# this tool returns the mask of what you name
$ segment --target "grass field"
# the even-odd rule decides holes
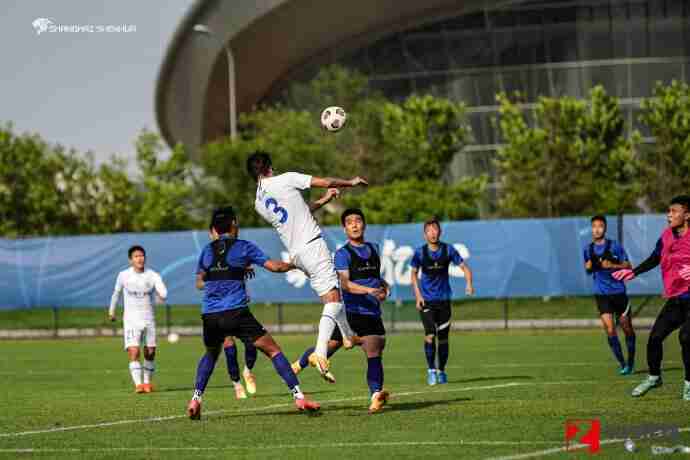
[[[597,318],[597,311],[592,297],[570,297],[568,298],[553,298],[548,301],[532,298],[514,299],[508,300],[508,315],[510,319],[569,318]],[[281,318],[284,323],[314,323],[321,309],[319,305],[301,304],[284,304],[281,313],[277,305],[253,304],[252,310],[256,317],[265,324],[278,324]],[[0,328],[7,329],[42,328],[53,328],[54,324],[53,310],[46,308],[0,311]],[[504,319],[505,301],[493,299],[472,299],[454,302],[454,317],[459,320]],[[99,308],[60,308],[58,312],[58,323],[61,328],[76,328],[109,327],[113,324],[106,319],[105,307]],[[199,305],[189,306],[182,305],[171,307],[171,326],[200,326]],[[399,307],[389,303],[385,309],[386,319],[391,320],[394,314],[397,321],[418,321],[418,315],[412,303],[406,303]],[[641,316],[654,317],[663,303],[661,297],[651,297],[642,310]],[[157,307],[157,316],[159,327],[165,325],[165,307]],[[645,297],[633,297],[632,301],[634,311],[645,301]]]
[[[682,374],[676,333],[666,340],[665,386],[636,401],[628,393],[644,375],[643,370],[629,377],[618,377],[601,331],[588,330],[575,331],[528,331],[456,334],[451,337],[450,384],[429,388],[424,381],[426,370],[419,336],[404,334],[390,336],[384,362],[387,387],[394,396],[383,414],[368,416],[364,357],[360,350],[338,353],[332,363],[339,382],[332,386],[322,382],[311,368],[300,374],[303,389],[324,405],[318,418],[296,413],[284,386],[266,359],[260,356],[256,370],[260,392],[252,399],[237,402],[232,396],[225,365],[221,359],[204,398],[204,416],[199,423],[183,417],[202,348],[199,338],[184,338],[179,344],[160,343],[156,379],[158,391],[149,395],[134,395],[120,339],[1,342],[0,375],[4,384],[0,406],[0,457],[7,458],[331,458],[444,458],[477,459],[503,457],[514,458],[587,458],[587,453],[561,452],[565,419],[601,419],[603,445],[598,458],[631,458],[620,442],[606,442],[612,429],[664,422],[683,428],[690,426],[688,411],[690,404],[680,401]],[[293,359],[314,340],[312,336],[278,336],[287,356]],[[646,333],[638,334],[638,368],[644,368]],[[690,444],[688,433],[683,431],[680,440],[658,439],[664,445]],[[650,441],[637,443],[641,450],[634,458],[648,458]],[[545,456],[537,453],[552,449],[556,451]]]

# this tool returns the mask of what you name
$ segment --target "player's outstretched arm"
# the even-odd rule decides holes
[[[659,242],[651,255],[639,265],[633,269],[628,268],[619,270],[612,273],[612,275],[616,280],[623,281],[629,281],[642,274],[653,269],[659,265],[661,260],[661,247]]]
[[[329,188],[327,191],[320,199],[310,203],[309,207],[311,212],[313,212],[319,209],[331,201],[339,196],[340,192],[337,188]]]
[[[470,296],[474,295],[475,291],[473,285],[473,275],[471,270],[467,264],[464,262],[460,264],[461,271],[463,271],[466,282],[466,286],[465,293]]]
[[[284,273],[292,270],[298,268],[294,264],[277,260],[273,260],[269,259],[262,266],[267,270],[276,273]]]
[[[329,177],[324,178],[318,177],[313,176],[311,180],[311,187],[316,188],[346,188],[358,186],[368,186],[368,181],[363,178],[358,176],[354,178],[350,179],[331,178]]]

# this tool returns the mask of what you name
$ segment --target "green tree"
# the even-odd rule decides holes
[[[519,97],[511,98],[501,93],[496,97],[501,106],[499,126],[506,145],[499,151],[496,163],[501,185],[499,205],[500,215],[511,217],[555,217],[599,212],[616,213],[634,209],[635,200],[639,197],[640,188],[636,181],[639,164],[634,154],[634,144],[624,138],[624,119],[617,100],[606,93],[602,86],[591,89],[589,100],[578,100],[572,97],[540,98],[532,112],[535,126],[530,126],[525,113],[519,103]]]
[[[475,178],[465,178],[454,184],[446,184],[438,180],[409,178],[395,181],[388,185],[372,187],[362,194],[348,194],[343,197],[343,207],[358,207],[364,210],[369,224],[386,224],[418,222],[435,216],[443,220],[456,220],[475,219],[479,217],[479,209],[478,204],[484,194],[487,182],[487,178],[483,176]],[[327,217],[326,222],[333,225],[339,224],[339,215],[333,214]]]
[[[412,172],[417,177],[428,179],[440,179],[455,154],[462,149],[469,139],[471,132],[467,119],[464,105],[430,95],[422,96],[413,95],[407,98],[402,104],[386,103],[382,109],[381,134],[385,160],[384,172],[385,182],[409,178]]]
[[[88,229],[88,220],[80,218],[84,207],[82,202],[89,202],[84,197],[88,192],[89,181],[95,176],[91,157],[81,157],[74,151],[65,151],[61,146],[51,147],[37,135],[15,135],[11,124],[6,124],[0,131],[0,233],[7,237],[18,237],[54,234],[76,234]]]
[[[290,86],[284,95],[284,105],[289,109],[309,112],[319,116],[321,111],[328,106],[341,106],[347,111],[356,110],[357,106],[363,102],[372,99],[382,99],[378,93],[369,89],[368,78],[359,72],[350,70],[338,65],[331,65],[320,69],[317,75],[310,81],[303,83],[295,83]]]
[[[690,188],[690,87],[685,83],[674,81],[669,85],[665,86],[657,82],[652,98],[644,100],[641,106],[643,110],[639,118],[649,129],[656,142],[641,155],[643,181],[642,185],[647,202],[654,211],[664,212],[669,200],[674,195],[687,193]]]
[[[197,207],[198,201],[197,190],[200,182],[195,174],[194,166],[181,145],[176,146],[171,152],[167,160],[163,158],[164,148],[159,136],[151,132],[145,131],[140,134],[136,144],[137,154],[137,162],[142,175],[141,185],[143,198],[134,218],[135,228],[140,231],[164,231],[183,230],[202,227],[206,216],[202,216]]]
[[[579,142],[586,157],[584,171],[591,174],[592,194],[592,202],[587,210],[588,214],[598,213],[615,214],[627,212],[635,212],[637,208],[637,200],[641,197],[642,187],[639,179],[641,165],[636,151],[640,141],[638,133],[633,133],[631,139],[626,139],[624,116],[617,98],[607,94],[602,85],[598,85],[591,90],[589,102],[583,121],[583,131]]]
[[[139,230],[136,220],[136,216],[143,200],[143,194],[141,188],[131,180],[127,171],[127,161],[118,157],[112,157],[109,161],[101,164],[92,187],[93,190],[91,204],[87,209],[86,217],[93,223],[90,227],[91,230],[84,233],[110,233],[131,232]]]

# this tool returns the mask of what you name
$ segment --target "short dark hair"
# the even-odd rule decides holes
[[[423,228],[425,231],[427,227],[432,225],[436,225],[436,226],[440,232],[441,228],[440,222],[437,217],[432,217],[432,218],[425,220]]]
[[[603,222],[605,229],[607,228],[607,221],[605,216],[601,215],[596,215],[591,218],[590,223],[595,223],[593,222],[598,221]]]
[[[218,234],[222,234],[229,233],[233,223],[236,221],[236,214],[231,206],[225,206],[227,207],[218,208],[214,210],[211,219],[210,228],[215,229]]]
[[[670,205],[679,204],[685,207],[686,211],[690,210],[690,196],[686,195],[680,195],[675,197],[671,200]]]
[[[366,224],[366,220],[364,214],[362,210],[358,208],[348,208],[342,213],[341,218],[341,222],[342,226],[345,226],[346,218],[351,215],[357,215],[361,217],[362,221]]]
[[[138,245],[132,245],[128,250],[128,258],[131,259],[134,252],[138,251],[142,252],[144,256],[146,256],[146,252],[144,248],[142,246]]]
[[[258,150],[254,152],[247,158],[246,167],[248,174],[256,181],[258,181],[259,176],[265,175],[272,166],[272,163],[270,155],[267,152]]]

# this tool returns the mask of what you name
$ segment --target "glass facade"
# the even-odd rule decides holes
[[[530,102],[542,95],[553,96],[567,95],[583,97],[593,85],[601,84],[612,94],[620,98],[628,119],[628,128],[639,128],[636,119],[640,99],[649,96],[656,81],[669,82],[673,79],[687,81],[690,70],[690,0],[554,0],[513,2],[509,5],[464,14],[394,34],[346,56],[333,56],[330,61],[362,72],[370,78],[370,85],[392,99],[399,100],[414,92],[436,94],[467,104],[475,142],[457,157],[453,164],[454,176],[492,171],[491,157],[502,140],[490,121],[497,116],[495,94],[502,91],[522,91]],[[317,69],[304,68],[304,77],[313,76]]]

